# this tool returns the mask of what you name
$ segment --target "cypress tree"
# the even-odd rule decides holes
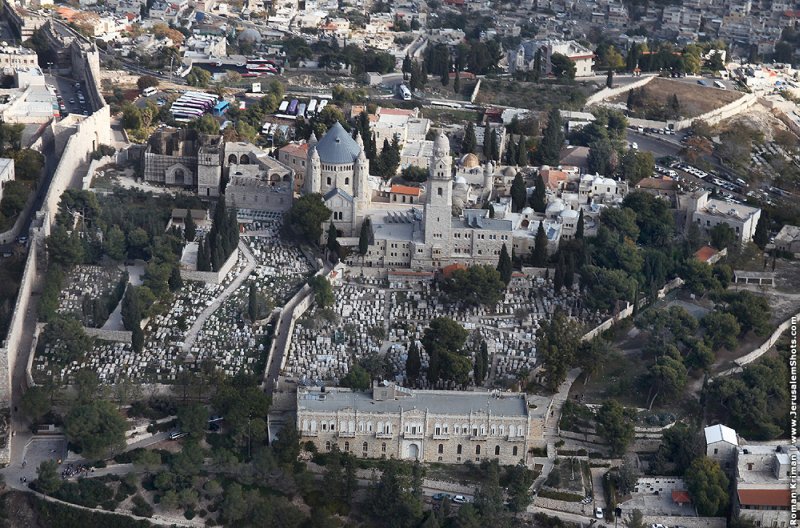
[[[568,253],[566,259],[566,265],[564,273],[564,286],[571,290],[574,283],[574,277],[575,267],[574,258],[572,253]]]
[[[499,161],[499,147],[497,135],[496,133],[492,132],[490,138],[490,149],[491,153],[490,155],[491,159],[495,161]]]
[[[564,285],[565,266],[566,266],[564,257],[563,253],[559,252],[559,257],[555,268],[554,279],[554,289],[556,293],[560,292]]]
[[[340,245],[337,240],[337,233],[336,228],[333,222],[330,222],[329,227],[327,233],[327,238],[326,247],[330,254],[328,258],[332,258],[334,262],[338,262],[338,258]]]
[[[187,209],[186,216],[184,222],[184,237],[187,243],[195,240],[196,235],[196,225],[192,217],[191,213],[191,209]]]
[[[491,159],[491,141],[490,137],[491,133],[491,129],[487,124],[484,128],[483,143],[483,153],[486,159]]]
[[[521,173],[517,173],[513,180],[510,192],[512,200],[512,209],[514,212],[518,212],[525,206],[527,195],[527,190]]]
[[[461,150],[462,154],[473,153],[475,152],[476,144],[477,144],[474,125],[471,121],[466,127],[464,137],[462,143]]]
[[[258,302],[256,288],[254,282],[251,282],[249,287],[248,296],[248,314],[251,321],[255,321],[258,317]]]
[[[523,134],[519,139],[519,143],[517,149],[517,157],[516,164],[521,167],[525,167],[528,164],[526,138]]]
[[[359,249],[359,254],[363,257],[367,252],[369,247],[370,231],[371,231],[369,218],[367,217],[362,222],[358,245]]]
[[[537,213],[544,213],[546,208],[546,191],[544,182],[541,175],[537,174],[535,181],[535,186],[531,198],[531,206]]]
[[[449,73],[448,69],[444,69],[442,73],[441,80],[442,85],[446,87],[447,86],[449,85]]]
[[[542,163],[553,166],[558,165],[560,157],[560,152],[563,145],[564,139],[563,123],[558,108],[553,108],[548,115],[548,122],[543,134],[543,137],[539,151]]]
[[[175,264],[172,268],[168,282],[169,289],[173,292],[178,291],[183,285],[183,281],[180,272],[179,265]]]
[[[754,234],[753,241],[759,248],[763,250],[769,241],[769,237],[768,226],[769,220],[766,213],[762,212],[756,227]]]
[[[583,209],[581,208],[579,213],[579,217],[577,223],[575,235],[575,238],[580,240],[584,238],[584,220]]]
[[[458,71],[456,71],[453,88],[455,93],[459,94],[461,89],[460,76]]]
[[[547,246],[548,240],[543,225],[543,221],[540,221],[535,239],[535,243],[532,257],[533,261],[533,266],[538,267],[545,267],[547,262]]]
[[[613,84],[613,79],[614,75],[612,69],[609,69],[607,73],[606,83],[606,87],[608,88],[612,88]]]
[[[143,348],[144,341],[144,337],[143,330],[138,325],[131,330],[132,334],[132,339],[131,343],[133,351],[138,354],[142,352]]]
[[[512,266],[511,258],[508,252],[505,242],[502,246],[497,266],[497,270],[506,286],[510,283],[513,271]]]
[[[406,373],[409,380],[417,380],[421,369],[421,359],[418,347],[417,346],[416,341],[412,341],[409,346],[406,364]]]

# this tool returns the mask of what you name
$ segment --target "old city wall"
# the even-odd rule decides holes
[[[653,80],[658,75],[653,74],[649,75],[643,75],[639,80],[614,88],[604,88],[587,98],[585,106],[587,108],[591,106],[624,93],[630,90],[644,86]]]

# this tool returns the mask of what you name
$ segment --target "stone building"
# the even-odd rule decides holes
[[[721,200],[709,198],[709,192],[701,189],[689,195],[685,202],[687,210],[687,222],[695,223],[700,229],[709,231],[718,224],[725,224],[735,231],[736,239],[739,244],[744,244],[752,240],[761,214],[761,209],[742,204],[732,203]]]
[[[144,177],[145,181],[201,190],[202,196],[213,196],[214,180],[218,189],[220,174],[219,169],[221,165],[222,137],[217,135],[206,135],[190,129],[166,129],[158,131],[150,137],[144,153]],[[198,189],[198,165],[214,168],[202,169],[202,186]]]
[[[414,391],[388,383],[373,385],[372,393],[340,388],[299,388],[297,396],[297,426],[303,441],[312,441],[321,452],[330,451],[335,444],[340,450],[364,458],[390,458],[449,463],[479,462],[486,459],[498,459],[501,464],[515,464],[526,460],[529,448],[542,445],[544,421],[549,408],[549,400],[542,397],[527,397],[520,393],[504,393],[445,391]]]
[[[269,157],[267,153],[249,143],[241,142],[227,142],[224,148],[223,171],[228,180],[225,190],[226,203],[232,207],[236,207],[240,215],[256,218],[261,212],[278,213],[286,212],[292,206],[294,190],[293,170],[283,164]]]
[[[792,501],[792,471],[796,472],[796,461],[798,457],[798,449],[794,446],[787,444],[771,445],[743,445],[736,450],[736,467],[734,501],[734,514],[738,517],[752,521],[758,527],[766,527],[787,528],[790,524]]]

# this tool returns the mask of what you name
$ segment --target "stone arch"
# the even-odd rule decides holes
[[[165,184],[170,185],[190,186],[194,184],[194,179],[192,171],[183,164],[179,163],[171,166],[165,171]]]
[[[250,159],[248,154],[242,154],[239,159],[239,164],[244,164],[242,165],[250,164]]]
[[[228,163],[231,164],[238,164],[238,159],[235,153],[233,153],[228,156]]]
[[[408,454],[407,458],[414,460],[418,460],[419,458],[419,447],[416,443],[412,443],[408,445]]]

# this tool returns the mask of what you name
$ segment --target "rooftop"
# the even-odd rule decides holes
[[[775,240],[777,242],[791,242],[795,241],[800,240],[800,227],[791,225],[784,225],[778,234],[776,235]]]
[[[706,245],[697,250],[694,254],[695,259],[701,262],[707,262],[716,255],[719,251],[711,247]]]
[[[704,428],[704,432],[707,445],[718,442],[723,441],[734,445],[738,445],[738,440],[736,431],[726,426],[719,424]]]
[[[517,393],[501,394],[497,396],[487,392],[443,391],[407,391],[411,394],[402,394],[399,398],[377,402],[369,392],[357,392],[341,388],[326,388],[323,392],[320,388],[298,389],[298,409],[314,411],[333,411],[351,409],[362,412],[381,413],[392,413],[414,409],[425,410],[438,414],[460,416],[476,412],[489,412],[494,415],[512,417],[528,415],[528,408],[524,395]],[[538,406],[539,415],[546,410],[546,406]]]
[[[786,489],[741,489],[737,491],[740,505],[757,506],[786,507],[790,506],[791,495],[790,491],[787,487]]]
[[[319,141],[316,147],[321,163],[340,164],[346,164],[353,163],[359,156],[361,149],[358,144],[347,132],[338,121],[337,121]]]

